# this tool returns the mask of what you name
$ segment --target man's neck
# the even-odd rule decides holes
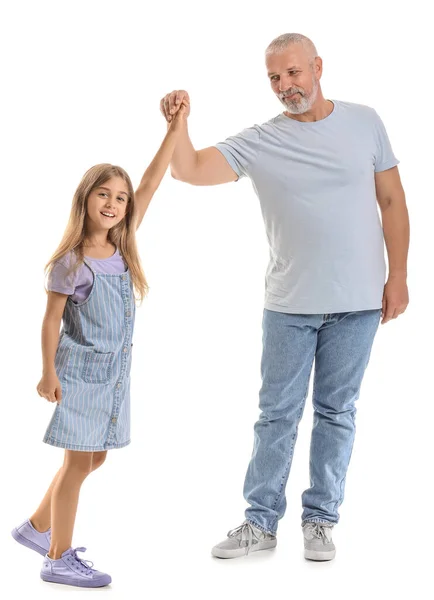
[[[302,114],[292,114],[286,111],[284,112],[285,116],[298,121],[303,122],[315,122],[323,119],[327,117],[332,113],[334,109],[334,105],[332,101],[326,100],[322,97],[317,99],[315,103],[310,110]]]

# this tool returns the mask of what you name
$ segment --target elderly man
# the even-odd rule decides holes
[[[260,416],[254,428],[254,446],[244,485],[244,496],[249,505],[243,523],[211,550],[215,557],[230,558],[276,546],[276,528],[286,509],[285,488],[290,470],[299,423],[304,409],[312,367],[315,359],[313,398],[314,416],[310,453],[310,486],[302,495],[302,522],[305,558],[313,560],[330,560],[336,556],[331,531],[339,519],[338,509],[343,500],[346,475],[355,436],[355,407],[379,322],[386,323],[404,312],[409,301],[406,281],[409,232],[407,208],[394,154],[383,124],[375,110],[367,106],[324,98],[321,88],[322,62],[312,41],[300,34],[284,34],[273,40],[266,50],[266,65],[271,88],[286,110],[267,122],[246,129],[215,146],[196,151],[190,141],[186,124],[173,156],[171,170],[173,178],[196,185],[215,185],[249,177],[261,204],[270,250],[270,260],[266,275],[265,307],[263,317],[263,352],[261,365]],[[169,123],[182,103],[191,111],[187,91],[176,90],[162,98],[160,108]],[[384,240],[388,256],[387,282],[384,255]]]

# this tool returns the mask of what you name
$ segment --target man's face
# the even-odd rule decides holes
[[[293,44],[280,53],[268,55],[266,58],[266,64],[268,75],[273,91],[285,107],[288,112],[292,114],[302,114],[308,111],[313,105],[316,99],[319,86],[319,80],[321,73],[320,65],[317,58],[312,66],[309,65],[308,55],[300,44]]]

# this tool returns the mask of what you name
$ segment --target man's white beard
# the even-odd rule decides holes
[[[319,86],[318,81],[313,77],[313,88],[311,94],[308,96],[302,96],[297,100],[292,101],[288,99],[283,99],[279,98],[286,109],[288,113],[296,115],[299,114],[303,114],[311,109],[317,97]]]

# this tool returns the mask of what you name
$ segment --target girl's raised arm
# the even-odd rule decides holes
[[[135,193],[135,201],[137,213],[137,229],[140,224],[155,192],[158,188],[165,173],[169,165],[180,133],[183,127],[186,127],[186,118],[187,104],[182,104],[169,126],[168,130],[158,151],[142,177],[141,181]]]

